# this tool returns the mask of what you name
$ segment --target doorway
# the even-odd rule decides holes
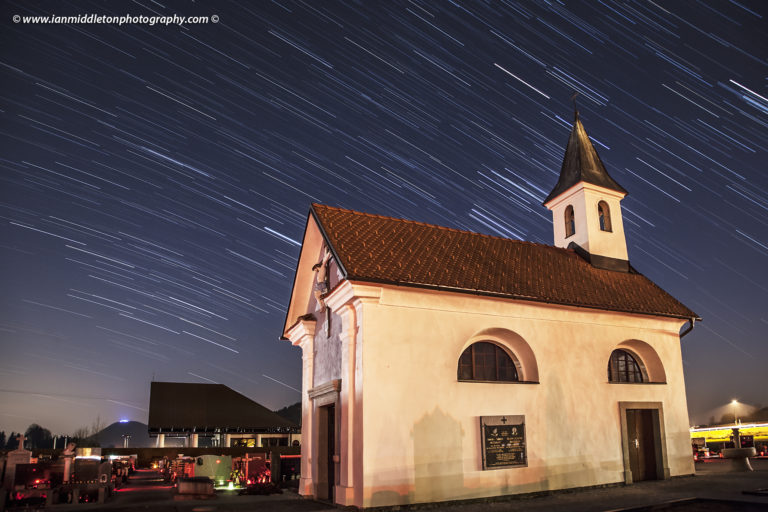
[[[626,409],[626,425],[629,465],[633,482],[648,480],[660,479],[659,470],[661,454],[657,440],[659,436],[658,410],[654,409]]]
[[[319,407],[319,424],[318,467],[317,498],[321,500],[326,500],[332,503],[335,503],[335,481],[336,465],[334,460],[336,437],[335,404]]]

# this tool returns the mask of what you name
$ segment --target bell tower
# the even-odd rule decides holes
[[[574,124],[569,138],[558,182],[542,204],[553,213],[554,245],[558,247],[572,247],[596,267],[629,272],[628,256],[620,203],[627,193],[607,172],[583,126],[576,111]]]

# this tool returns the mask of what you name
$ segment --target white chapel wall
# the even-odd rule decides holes
[[[678,331],[682,321],[565,307],[411,289],[384,288],[379,304],[365,304],[362,312],[363,424],[364,440],[362,457],[363,479],[363,507],[471,498],[624,482],[619,402],[662,402],[668,467],[671,476],[693,473]],[[460,354],[472,337],[486,329],[507,329],[522,337],[535,354],[540,384],[457,382],[457,365]],[[483,471],[481,465],[479,416],[524,415],[526,424],[528,467]],[[655,350],[664,365],[667,384],[611,384],[606,381],[609,354],[625,340],[642,340]]]

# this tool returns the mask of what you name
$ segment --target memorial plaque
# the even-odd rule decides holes
[[[505,416],[490,416],[480,417],[480,422],[482,442],[482,458],[483,470],[499,469],[511,467],[527,467],[527,455],[525,443],[525,421],[523,415],[507,415]]]

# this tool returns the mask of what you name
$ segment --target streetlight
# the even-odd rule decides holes
[[[737,421],[736,414],[738,402],[737,399],[732,399],[731,404],[733,405],[734,419],[734,424],[737,424]]]

